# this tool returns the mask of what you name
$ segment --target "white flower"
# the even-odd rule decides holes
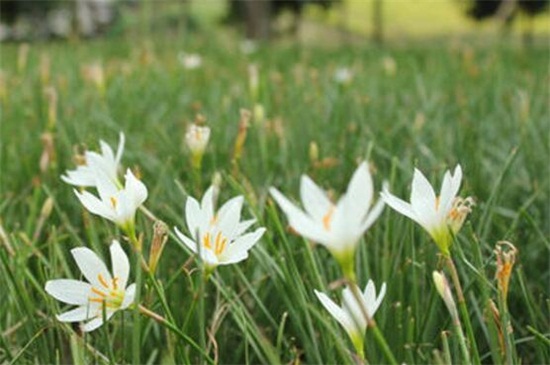
[[[372,280],[369,280],[367,285],[360,298],[362,303],[358,303],[352,292],[351,288],[347,287],[342,291],[342,305],[340,306],[333,301],[324,293],[314,290],[314,292],[325,308],[342,326],[345,329],[357,350],[362,352],[363,341],[367,325],[367,320],[363,314],[361,306],[365,309],[369,317],[372,318],[378,309],[386,293],[386,284],[383,282],[378,297],[376,294],[375,286]]]
[[[243,197],[239,196],[229,200],[214,214],[214,207],[217,193],[215,187],[211,186],[204,195],[200,204],[193,198],[188,196],[185,212],[188,229],[192,238],[188,237],[175,228],[175,232],[182,242],[192,251],[199,254],[208,269],[212,269],[219,265],[223,265],[240,262],[248,257],[248,252],[258,241],[265,231],[265,227],[259,228],[253,232],[244,233],[256,220],[252,219],[240,222],[241,213],[243,202]]]
[[[353,77],[353,75],[352,71],[348,68],[344,67],[339,67],[341,68],[336,69],[334,73],[334,80],[338,83],[343,84],[347,84],[351,82]]]
[[[194,69],[199,68],[202,64],[202,58],[201,56],[197,54],[191,53],[188,54],[184,52],[180,52],[178,55],[178,58],[181,64],[187,69]]]
[[[96,187],[96,176],[100,173],[105,175],[113,182],[118,184],[119,181],[117,175],[121,157],[123,152],[125,141],[125,137],[123,133],[120,133],[119,142],[116,155],[114,155],[113,151],[109,145],[102,140],[100,140],[101,153],[90,151],[86,151],[84,155],[84,164],[79,166],[74,170],[67,171],[66,175],[62,175],[61,179],[65,182],[72,185],[83,187]]]
[[[295,231],[304,237],[325,246],[339,262],[348,277],[353,276],[353,265],[355,249],[362,235],[371,226],[381,213],[383,209],[383,199],[378,199],[377,203],[371,208],[374,193],[372,179],[366,162],[361,162],[350,181],[346,193],[342,195],[337,204],[333,204],[322,189],[317,186],[308,176],[302,175],[300,193],[305,212],[300,209],[292,203],[275,188],[270,188],[270,193],[287,216],[290,224]]]
[[[128,258],[118,242],[114,240],[110,247],[112,270],[112,276],[105,264],[93,251],[84,247],[72,249],[71,253],[87,282],[71,279],[59,279],[46,282],[45,291],[59,301],[69,304],[78,306],[78,307],[56,316],[60,322],[74,322],[89,321],[82,326],[83,331],[91,331],[103,325],[103,312],[107,320],[117,311],[126,309],[134,302],[136,286],[132,284],[127,287],[130,268]]]
[[[147,189],[144,184],[135,177],[129,168],[125,176],[125,184],[123,188],[120,188],[109,180],[103,173],[96,176],[96,182],[99,198],[86,191],[81,193],[75,190],[75,194],[84,206],[87,209],[92,213],[103,217],[114,222],[122,228],[126,230],[133,230],[135,213],[137,209],[141,206],[146,199],[148,194]]]
[[[190,150],[193,155],[202,155],[204,152],[208,143],[210,136],[210,128],[206,126],[200,126],[196,124],[190,124],[185,135],[185,139],[186,143]]]
[[[258,47],[256,42],[250,39],[244,39],[240,44],[240,51],[244,54],[249,55],[256,52]]]
[[[473,204],[473,199],[469,197],[465,199],[457,197],[462,178],[462,171],[460,165],[457,165],[452,176],[450,171],[446,171],[442,185],[440,195],[436,196],[434,189],[426,178],[419,170],[415,169],[412,185],[410,204],[394,196],[385,188],[381,195],[385,202],[396,211],[410,218],[422,226],[430,235],[439,247],[443,254],[449,255],[449,248],[452,242],[452,234],[456,234],[461,228],[466,217],[471,211]]]

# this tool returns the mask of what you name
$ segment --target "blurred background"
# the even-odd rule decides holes
[[[547,44],[550,31],[549,0],[264,0],[68,0],[0,0],[0,41],[7,42],[46,40],[73,40],[100,37],[133,36],[141,37],[156,33],[172,33],[177,36],[184,36],[196,31],[222,30],[226,32],[234,32],[249,40],[293,40],[324,43],[329,42],[367,41],[380,44],[387,41],[400,42],[422,39],[432,40],[436,38],[467,38],[475,41],[500,40],[527,43],[539,42]]]

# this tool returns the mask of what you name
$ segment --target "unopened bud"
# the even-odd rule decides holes
[[[315,141],[311,141],[309,147],[309,156],[310,162],[314,165],[318,162],[319,158],[319,149],[318,145]]]
[[[255,64],[250,64],[248,67],[249,84],[249,88],[252,100],[255,101],[257,100],[259,93],[259,73],[258,66]]]
[[[40,217],[44,219],[46,219],[50,216],[53,209],[54,203],[53,199],[50,197],[48,197],[44,203],[41,209]]]
[[[41,155],[39,164],[41,172],[44,174],[55,160],[55,155],[54,138],[52,132],[46,132],[41,135],[41,139],[43,146],[43,150]]]
[[[254,123],[257,125],[261,125],[265,119],[265,110],[262,104],[258,103],[257,102],[254,106]]]
[[[239,128],[237,136],[235,141],[235,145],[233,157],[233,161],[238,161],[241,157],[245,141],[246,140],[247,130],[249,126],[249,122],[251,118],[251,112],[245,109],[241,109],[240,114]]]
[[[436,288],[438,292],[442,298],[454,322],[457,323],[459,320],[458,314],[455,302],[452,295],[449,284],[445,276],[442,272],[434,271],[433,274],[433,278]]]
[[[166,243],[168,239],[168,227],[164,222],[160,221],[155,221],[153,228],[153,237],[150,250],[149,260],[149,264],[148,264],[150,272],[154,274]]]
[[[185,141],[191,153],[191,156],[193,167],[200,170],[202,159],[210,137],[210,128],[206,126],[200,126],[196,124],[191,124],[188,128],[185,137]]]
[[[50,86],[45,88],[44,93],[46,97],[47,101],[48,109],[48,118],[47,127],[49,131],[53,130],[56,124],[57,120],[57,110],[58,96],[57,92],[55,88]]]

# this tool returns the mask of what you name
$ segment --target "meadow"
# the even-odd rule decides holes
[[[182,39],[173,37],[117,38],[78,42],[2,46],[0,182],[0,363],[293,363],[361,363],[343,329],[323,307],[313,291],[319,289],[338,303],[344,283],[341,268],[324,246],[298,236],[268,192],[273,185],[293,201],[299,202],[300,176],[306,173],[336,201],[361,161],[367,161],[373,180],[376,201],[385,180],[393,194],[408,200],[414,168],[421,170],[438,191],[445,172],[460,164],[464,175],[459,195],[474,197],[476,204],[450,248],[461,281],[475,344],[467,343],[472,363],[550,363],[549,265],[550,231],[549,96],[548,51],[547,47],[521,48],[500,44],[471,47],[468,42],[424,43],[377,48],[365,44],[335,45],[258,44],[253,53],[244,53],[237,39],[209,32]],[[434,285],[431,272],[442,269],[451,280],[445,260],[428,234],[417,224],[388,207],[361,238],[354,261],[360,289],[372,278],[378,291],[383,282],[388,288],[374,319],[394,358],[400,363],[466,363],[453,321]],[[164,221],[171,232],[154,274],[140,267],[140,254],[133,248],[124,230],[84,209],[70,186],[59,177],[76,166],[74,155],[86,149],[98,151],[100,138],[116,150],[120,131],[126,135],[121,172],[129,167],[147,187],[146,211],[137,211],[135,227],[143,239],[143,255],[149,256],[155,218]],[[55,316],[69,308],[45,293],[45,282],[53,279],[82,277],[69,250],[88,246],[109,264],[109,244],[117,238],[131,259],[130,281],[139,283],[140,303],[158,316],[142,316],[136,306],[119,312],[97,330],[84,334],[76,324],[58,322]],[[243,216],[267,230],[245,261],[218,267],[206,281],[202,264],[174,234],[173,226],[186,231],[185,210],[187,196],[199,199],[213,182],[221,189],[217,206],[237,195],[244,195]],[[514,244],[518,251],[509,286],[508,305],[494,274],[498,270],[495,243],[505,240]],[[184,134],[192,122],[209,126],[212,132],[200,168],[194,167]],[[368,328],[364,344],[366,361],[373,364],[391,362],[374,332]],[[196,68],[184,68],[181,52],[201,54],[202,64]],[[335,74],[344,67],[351,73],[349,80],[338,81]],[[255,83],[251,63],[257,66],[258,79]]]

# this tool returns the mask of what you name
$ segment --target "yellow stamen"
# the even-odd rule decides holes
[[[113,289],[116,290],[118,289],[118,282],[119,278],[117,277],[116,277],[112,279]]]
[[[103,292],[99,290],[94,287],[91,288],[92,292],[93,292],[98,295],[104,298],[105,297],[108,295]]]
[[[110,197],[110,200],[112,207],[116,209],[117,205],[117,199],[114,197]]]
[[[334,211],[334,206],[331,206],[327,212],[323,217],[322,220],[324,229],[328,231],[330,230],[330,226],[332,219]]]
[[[110,289],[110,287],[105,279],[102,275],[103,274],[98,274],[98,279],[102,286],[107,289]]]
[[[211,249],[210,234],[211,233],[206,233],[203,237],[203,246],[206,248]]]
[[[215,254],[217,255],[221,254],[224,250],[227,242],[227,238],[223,237],[221,233],[222,232],[218,232],[216,236],[215,245]]]

